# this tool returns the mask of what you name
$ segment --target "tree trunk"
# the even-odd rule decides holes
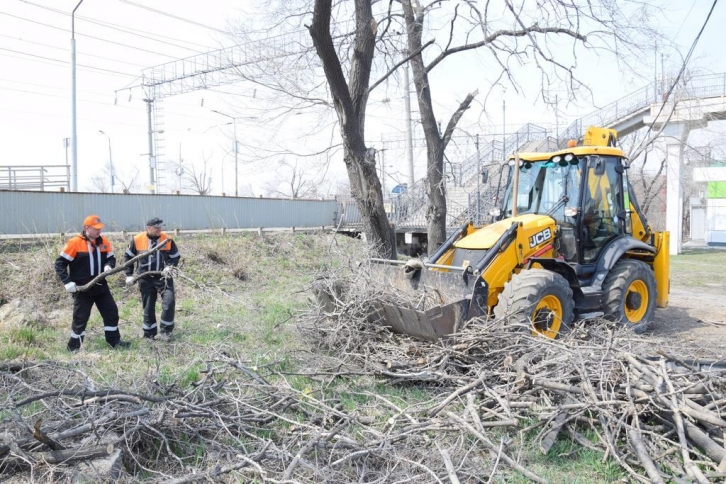
[[[359,152],[355,152],[346,145],[345,149],[344,158],[351,187],[351,193],[356,201],[363,223],[367,239],[374,251],[382,258],[396,259],[396,240],[395,233],[389,222],[383,203],[382,188],[376,170],[375,150],[369,149]]]
[[[413,73],[422,125],[426,139],[427,149],[427,187],[428,205],[426,216],[428,227],[428,252],[430,256],[446,240],[446,188],[443,175],[444,142],[439,130],[432,106],[430,85],[421,52],[421,42],[424,11],[418,6],[415,12],[410,0],[402,0],[402,4],[407,28],[408,52],[420,52],[409,60]]]
[[[347,83],[330,32],[331,0],[315,0],[313,20],[309,30],[318,55],[322,62],[341,128],[344,150],[344,160],[351,186],[351,191],[360,212],[368,242],[380,257],[396,259],[396,244],[395,233],[389,222],[384,209],[381,184],[377,174],[375,150],[367,148],[364,141],[365,115],[377,26],[372,14],[371,0],[355,0],[355,11],[356,31],[348,81]]]

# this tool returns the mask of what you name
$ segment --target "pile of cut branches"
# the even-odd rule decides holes
[[[489,477],[506,482],[519,475],[535,482],[547,482],[523,447],[549,453],[557,440],[565,437],[616,462],[633,482],[712,482],[724,477],[724,365],[653,337],[636,337],[602,322],[581,323],[565,338],[555,341],[533,337],[526,329],[491,320],[474,320],[447,342],[426,343],[393,334],[369,317],[375,297],[405,298],[346,268],[315,281],[336,290],[323,308],[315,304],[298,317],[299,328],[315,352],[290,366],[289,357],[263,365],[247,361],[231,347],[172,346],[174,351],[202,354],[202,370],[195,382],[170,381],[153,371],[122,384],[89,376],[83,358],[67,364],[48,362],[7,362],[0,365],[0,474],[37,482],[61,482],[73,479],[75,464],[121,449],[127,481],[167,482],[242,481],[271,482],[481,482]]]
[[[726,363],[655,337],[638,338],[625,329],[603,321],[583,321],[568,336],[556,341],[530,335],[528,329],[492,320],[476,319],[448,340],[434,345],[385,332],[369,317],[378,299],[414,307],[417,303],[366,278],[363,270],[348,279],[322,278],[316,284],[355,289],[344,291],[335,303],[313,308],[303,322],[303,331],[322,350],[334,352],[336,356],[394,382],[419,383],[438,390],[437,398],[422,413],[435,420],[443,416],[471,438],[484,439],[483,427],[506,426],[525,434],[536,430],[535,441],[546,454],[562,432],[588,449],[596,449],[617,462],[633,479],[643,482],[685,481],[706,482],[726,477],[726,418],[720,410],[726,406]],[[497,448],[499,457],[507,455],[507,447]],[[360,334],[354,346],[350,334]]]

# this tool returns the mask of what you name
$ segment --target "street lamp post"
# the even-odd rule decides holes
[[[234,148],[235,164],[235,197],[239,196],[238,195],[238,151],[236,125],[236,120],[237,118],[224,113],[220,112],[216,110],[211,111],[215,113],[226,117],[232,119],[233,123]]]
[[[70,138],[63,138],[64,147],[65,151],[66,183],[66,188],[70,193],[71,189],[71,176],[68,155],[68,150],[70,143]]]
[[[111,141],[110,136],[100,129],[98,132],[108,138],[109,161],[109,166],[111,182],[111,193],[114,193],[115,177],[115,172],[113,164],[112,155]]]
[[[74,20],[75,22],[75,13],[83,1],[84,0],[80,0],[72,12],[71,47],[72,84],[72,136],[72,191],[77,191],[77,134],[76,111],[76,58],[75,35]]]

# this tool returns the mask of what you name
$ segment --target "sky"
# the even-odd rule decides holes
[[[142,70],[238,44],[239,40],[229,34],[238,19],[249,19],[260,13],[248,1],[206,0],[83,0],[75,14],[78,165],[78,191],[95,191],[93,177],[108,181],[104,168],[111,158],[118,178],[136,179],[141,191],[148,189],[149,173],[147,105],[141,83]],[[290,177],[289,166],[309,167],[305,173],[315,184],[329,191],[346,178],[339,151],[330,157],[276,155],[275,146],[294,146],[297,153],[314,153],[323,145],[337,142],[332,118],[291,111],[284,115],[269,116],[277,108],[252,84],[243,82],[167,97],[158,103],[162,145],[160,160],[169,168],[184,168],[184,178],[193,170],[211,175],[213,194],[263,195]],[[71,136],[71,12],[79,0],[1,0],[0,15],[0,165],[64,165],[72,156],[63,141]],[[681,46],[681,55],[668,45],[635,62],[636,72],[627,71],[604,57],[593,56],[581,60],[593,98],[558,104],[557,112],[536,101],[536,88],[523,93],[494,91],[488,97],[480,96],[474,109],[467,113],[460,126],[472,136],[459,139],[451,154],[452,159],[473,151],[474,133],[501,133],[503,124],[509,133],[526,121],[550,127],[557,122],[563,125],[640,87],[662,73],[675,72],[707,16],[712,0],[663,1],[663,14],[656,22],[664,36]],[[388,189],[406,180],[407,170],[403,148],[405,114],[399,85],[385,83],[371,94],[367,135],[370,144],[385,149],[386,183]],[[445,119],[466,94],[476,89],[486,93],[489,87],[480,74],[487,66],[453,60],[431,78],[437,115]],[[726,72],[722,27],[726,22],[726,7],[718,4],[688,66],[696,73]],[[423,175],[425,160],[421,146],[415,149],[416,176]],[[163,181],[166,191],[179,188],[180,178],[168,172]],[[237,164],[234,153],[234,127],[238,142]],[[241,50],[254,50],[250,43]],[[306,134],[317,133],[313,140]]]

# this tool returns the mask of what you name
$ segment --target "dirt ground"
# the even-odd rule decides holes
[[[671,285],[668,308],[656,309],[656,318],[648,334],[669,338],[679,339],[683,341],[685,345],[700,348],[711,357],[726,358],[726,284],[722,281],[715,281],[708,292],[700,289],[692,290],[686,287]]]

